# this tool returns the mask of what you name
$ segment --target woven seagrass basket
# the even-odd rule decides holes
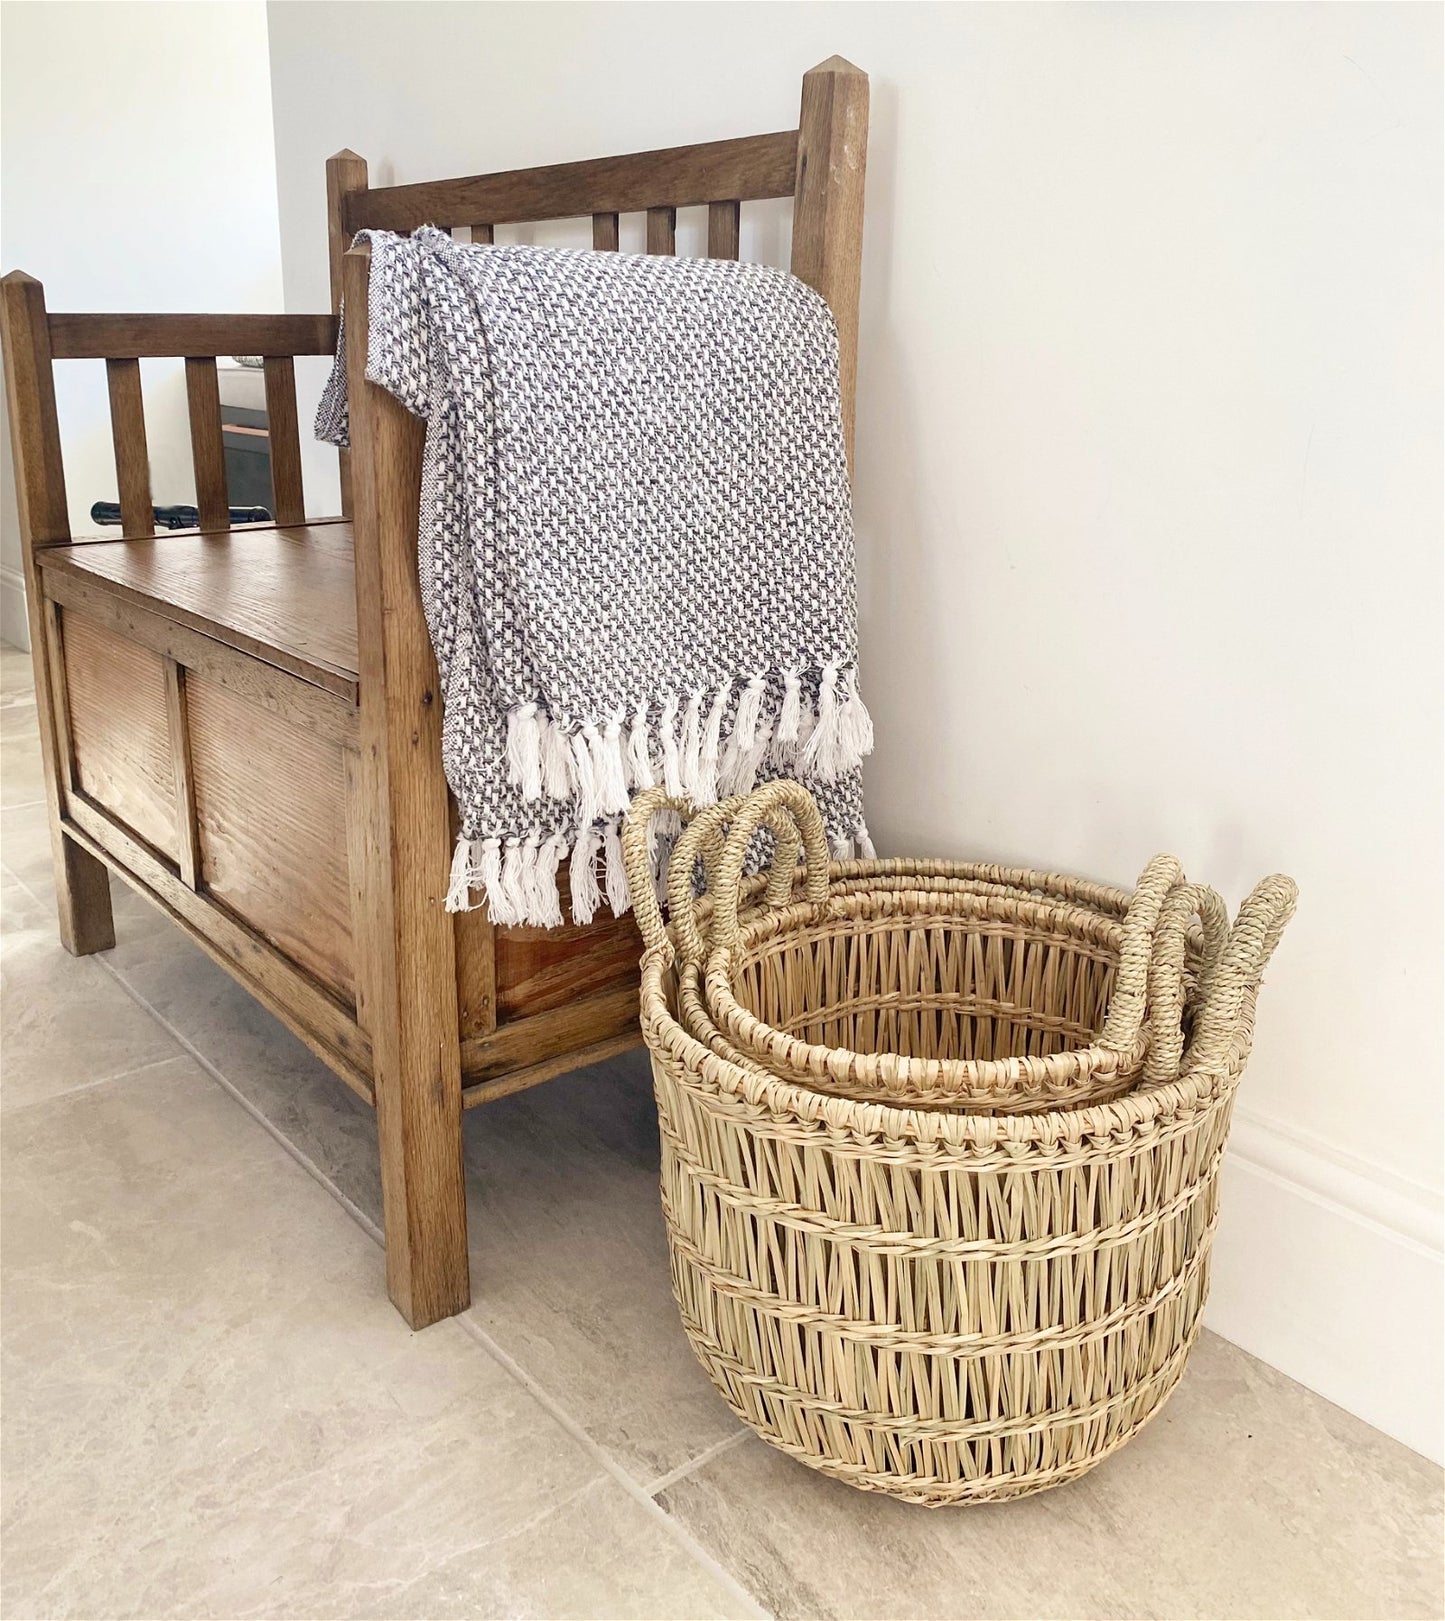
[[[886,873],[830,883],[825,830],[814,802],[796,783],[774,782],[752,795],[697,812],[676,844],[668,888],[679,955],[677,996],[685,1024],[722,1056],[743,1058],[781,1076],[863,1101],[993,1112],[1019,1112],[1108,1101],[1149,1072],[1148,975],[1154,932],[1166,898],[1184,875],[1173,857],[1155,857],[1131,897],[1050,874],[995,869],[987,879],[933,870],[923,891],[917,877]],[[775,831],[778,855],[761,883],[767,904],[739,916],[743,865],[759,825]],[[1192,988],[1222,945],[1228,919],[1218,898],[1202,890],[1203,935],[1186,955],[1186,987]],[[710,950],[691,901],[695,862],[700,858],[708,872]],[[794,893],[799,844],[808,852],[804,893]],[[644,820],[658,798],[640,801],[635,815]]]
[[[625,845],[647,947],[642,966],[641,1019],[652,1061],[662,1140],[662,1192],[675,1295],[693,1351],[732,1410],[772,1445],[852,1485],[932,1506],[1018,1497],[1077,1478],[1123,1444],[1153,1415],[1177,1383],[1200,1326],[1218,1207],[1218,1177],[1236,1087],[1249,1051],[1260,974],[1294,908],[1296,888],[1286,877],[1265,879],[1248,898],[1208,973],[1186,1038],[1186,940],[1204,892],[1180,883],[1163,903],[1154,942],[1151,1063],[1173,1070],[1106,1104],[1029,1114],[973,1114],[862,1102],[776,1076],[741,1056],[723,1057],[679,1022],[674,946],[647,900],[646,806],[639,802]],[[867,884],[856,864],[834,882]]]

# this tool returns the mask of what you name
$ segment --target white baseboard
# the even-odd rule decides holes
[[[22,649],[29,649],[29,637],[23,573],[9,565],[0,565],[0,640]]]
[[[1439,1198],[1414,1183],[1263,1117],[1237,1110],[1222,1182],[1222,1208],[1206,1322],[1215,1332],[1436,1462],[1445,1462],[1445,1358],[1442,1354],[1442,1325],[1445,1321],[1445,1259]]]

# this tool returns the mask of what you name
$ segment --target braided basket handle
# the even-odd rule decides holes
[[[716,897],[721,858],[726,848],[725,830],[747,803],[747,796],[735,796],[697,812],[679,837],[671,855],[667,881],[669,914],[684,962],[701,962],[709,947],[697,925],[693,883],[697,860],[703,860],[708,891]],[[773,806],[763,813],[762,824],[772,829],[776,842],[765,897],[767,905],[782,905],[789,899],[803,842],[797,818],[787,806]]]
[[[1164,904],[1156,931],[1148,979],[1150,1042],[1143,1075],[1144,1084],[1158,1084],[1175,1079],[1181,1071],[1184,1044],[1183,1023],[1186,1006],[1185,971],[1191,922],[1197,915],[1202,925],[1204,938],[1197,1002],[1206,998],[1229,937],[1229,919],[1223,898],[1207,885],[1180,882],[1171,891]]]
[[[1150,971],[1155,949],[1155,938],[1166,901],[1176,886],[1184,882],[1183,868],[1177,859],[1164,853],[1153,857],[1142,872],[1124,920],[1120,956],[1107,1018],[1099,1038],[1100,1046],[1123,1052],[1132,1048],[1141,1036],[1149,1003]]]
[[[1283,873],[1262,879],[1241,906],[1217,964],[1207,984],[1195,1019],[1192,1040],[1180,1066],[1184,1070],[1214,1069],[1226,1062],[1231,1046],[1247,1021],[1250,999],[1257,990],[1264,971],[1297,907],[1298,885]]]
[[[661,812],[672,810],[685,817],[693,816],[697,808],[690,799],[669,794],[665,788],[658,787],[644,791],[633,798],[621,828],[622,853],[635,918],[647,951],[668,944],[665,924],[654,884],[652,860],[649,850],[648,831],[652,819]]]
[[[806,899],[816,903],[826,900],[829,890],[829,852],[824,821],[812,796],[797,782],[781,779],[763,785],[735,806],[727,820],[732,821],[725,847],[709,879],[714,898],[712,945],[730,950],[740,945],[739,911],[741,886],[749,848],[754,834],[764,823],[780,830],[786,820],[793,824],[806,857]],[[780,838],[768,875],[767,900],[780,904],[791,892],[796,869],[797,848],[789,838]]]
[[[715,893],[725,843],[724,828],[751,803],[748,796],[738,796],[700,810],[690,799],[669,794],[664,788],[653,788],[634,797],[621,830],[622,851],[635,917],[647,949],[670,945],[653,878],[648,829],[653,817],[671,809],[687,820],[671,854],[667,879],[669,910],[684,961],[701,961],[709,949],[695,919],[693,877],[698,859],[704,860],[709,890]],[[768,876],[766,904],[781,905],[790,897],[799,855],[806,841],[792,804],[770,801],[760,809],[755,826],[771,826],[776,838],[774,857]],[[826,895],[828,867],[826,837],[818,817],[819,837],[812,849],[821,861],[810,858],[808,874],[819,873],[822,893]],[[736,938],[736,895],[733,930]]]

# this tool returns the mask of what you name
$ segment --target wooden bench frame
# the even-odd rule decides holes
[[[418,597],[416,556],[423,426],[386,392],[364,382],[369,251],[349,244],[362,228],[471,227],[473,240],[491,241],[493,226],[591,215],[594,249],[617,249],[619,214],[645,211],[647,252],[673,253],[676,209],[706,204],[710,255],[737,257],[742,202],[793,196],[792,270],[828,298],[840,332],[845,427],[851,456],[868,87],[862,72],[836,57],[805,74],[797,130],[547,168],[371,189],[363,159],[344,151],[327,162],[332,315],[48,315],[40,283],[16,271],[0,281],[0,311],[61,941],[78,956],[114,945],[108,873],[113,870],[162,909],[376,1109],[383,1185],[388,1292],[416,1328],[466,1308],[470,1294],[461,1126],[463,1110],[636,1045],[636,936],[629,919],[558,931],[494,929],[484,912],[445,912],[455,813],[441,770],[439,684]],[[71,538],[51,365],[70,358],[106,361],[124,540]],[[293,357],[331,353],[345,294],[352,449],[341,454],[344,529],[305,520]],[[215,356],[264,355],[276,525],[229,534]],[[154,537],[139,362],[146,357],[184,357],[200,531]],[[258,570],[278,609],[330,559],[354,574],[355,658],[319,636],[267,634],[265,601],[247,612],[209,611],[203,592],[211,569]],[[307,887],[316,868],[325,868],[331,890]]]

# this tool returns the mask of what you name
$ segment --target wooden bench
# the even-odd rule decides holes
[[[17,271],[0,281],[6,375],[62,942],[77,955],[113,946],[109,869],[151,899],[376,1109],[383,1180],[388,1291],[416,1327],[466,1308],[469,1290],[461,1112],[635,1045],[637,936],[629,918],[553,930],[492,927],[484,912],[444,911],[456,815],[440,767],[441,704],[415,576],[423,425],[365,377],[368,252],[350,241],[363,228],[465,227],[486,242],[496,225],[590,216],[594,249],[617,249],[620,214],[645,211],[647,252],[673,253],[676,209],[706,204],[709,255],[737,258],[742,202],[793,196],[792,270],[828,297],[840,328],[846,429],[851,446],[867,105],[867,77],[837,57],[805,74],[797,130],[532,170],[371,189],[363,160],[345,151],[327,163],[333,314],[268,316],[47,314],[41,283]],[[78,540],[71,536],[51,366],[83,359],[106,362],[124,538]],[[343,518],[306,522],[293,357],[330,354],[345,293],[352,449],[342,453]],[[230,529],[215,357],[264,355],[275,525]],[[197,531],[154,534],[139,363],[146,357],[184,357],[200,526]]]

